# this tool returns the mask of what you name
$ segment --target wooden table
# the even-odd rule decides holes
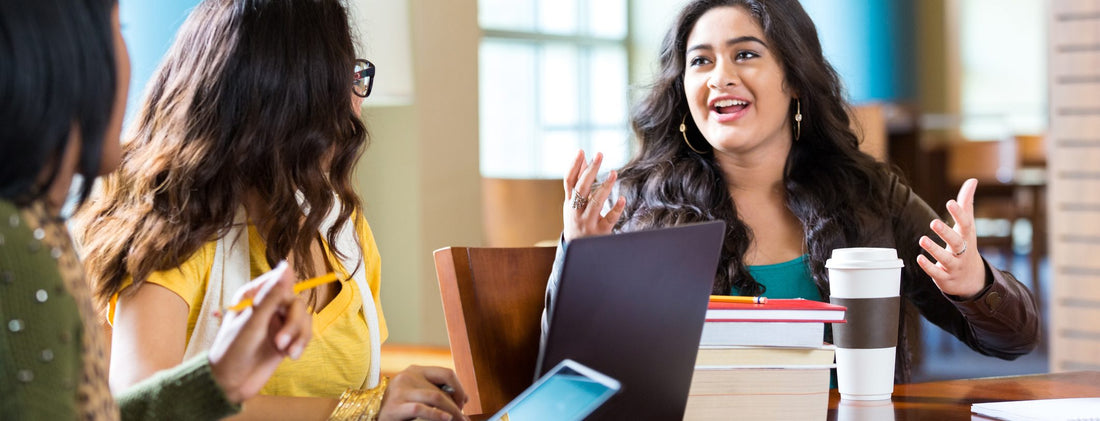
[[[895,386],[891,402],[841,402],[838,392],[834,389],[830,394],[828,420],[924,420],[971,420],[970,406],[974,403],[1021,400],[1092,397],[1100,397],[1100,371],[1080,371],[1076,372],[944,381],[899,385]]]
[[[890,421],[927,420],[932,421],[972,420],[971,404],[976,403],[1021,400],[1092,397],[1100,397],[1100,371],[1079,371],[1062,373],[957,380],[895,385],[892,401],[842,402],[836,389],[831,390],[827,420]],[[472,420],[486,420],[493,414],[471,415]],[[974,415],[974,421],[987,419]]]

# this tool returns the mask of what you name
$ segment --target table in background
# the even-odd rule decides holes
[[[892,408],[895,421],[910,420],[971,420],[971,403],[1043,399],[1100,397],[1100,371],[1079,371],[1072,372],[1019,376],[955,380],[908,384],[895,386],[891,402],[869,403],[864,407],[855,406],[846,401],[842,408],[839,393],[834,389],[830,394],[828,420],[851,419],[856,420],[869,419],[880,420],[885,415],[887,421]],[[839,417],[842,410],[845,416]]]

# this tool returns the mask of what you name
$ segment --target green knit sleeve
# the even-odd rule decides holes
[[[168,420],[180,420],[219,419],[240,412],[240,405],[229,402],[220,386],[215,381],[206,353],[202,353],[171,369],[162,371],[132,387],[116,397],[121,413],[122,420],[143,420],[147,419]]]
[[[0,201],[0,419],[75,419],[77,415],[76,388],[82,377],[81,338],[83,327],[76,302],[68,293],[54,260],[21,218],[17,209],[8,202]]]

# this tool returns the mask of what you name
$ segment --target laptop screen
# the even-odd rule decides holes
[[[545,343],[536,366],[540,374],[567,357],[619,380],[624,390],[594,412],[588,419],[679,419],[683,416],[709,299],[726,226],[721,220],[667,228],[577,239],[567,244],[558,287]]]

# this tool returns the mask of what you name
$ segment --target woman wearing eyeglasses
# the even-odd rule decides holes
[[[61,211],[77,173],[89,181],[118,165],[120,132],[129,76],[129,59],[118,21],[116,0],[6,0],[0,3],[0,99],[0,195],[0,420],[216,419],[239,412],[241,401],[254,396],[290,351],[310,341],[310,316],[292,292],[293,279],[284,264],[237,291],[233,299],[252,298],[255,305],[240,312],[228,312],[211,348],[131,388],[116,389],[114,398],[108,386],[105,344],[87,284]],[[91,183],[77,184],[80,204],[91,189]]]
[[[293,350],[298,360],[281,365],[257,397],[247,401],[238,419],[450,419],[463,417],[460,409],[466,398],[452,370],[434,367],[412,367],[388,381],[379,375],[380,344],[388,334],[379,299],[380,257],[351,181],[352,171],[366,144],[368,135],[357,114],[373,83],[373,64],[355,57],[346,11],[339,0],[204,0],[185,22],[147,90],[146,97],[125,141],[121,168],[105,182],[105,195],[83,215],[86,265],[113,327],[110,379],[114,388],[133,384],[208,347],[210,334],[220,322],[214,313],[228,305],[225,291],[285,258],[301,280],[334,271],[339,281],[302,292],[302,298],[313,311],[313,340],[306,348]],[[446,395],[440,386],[448,385],[455,391]]]

